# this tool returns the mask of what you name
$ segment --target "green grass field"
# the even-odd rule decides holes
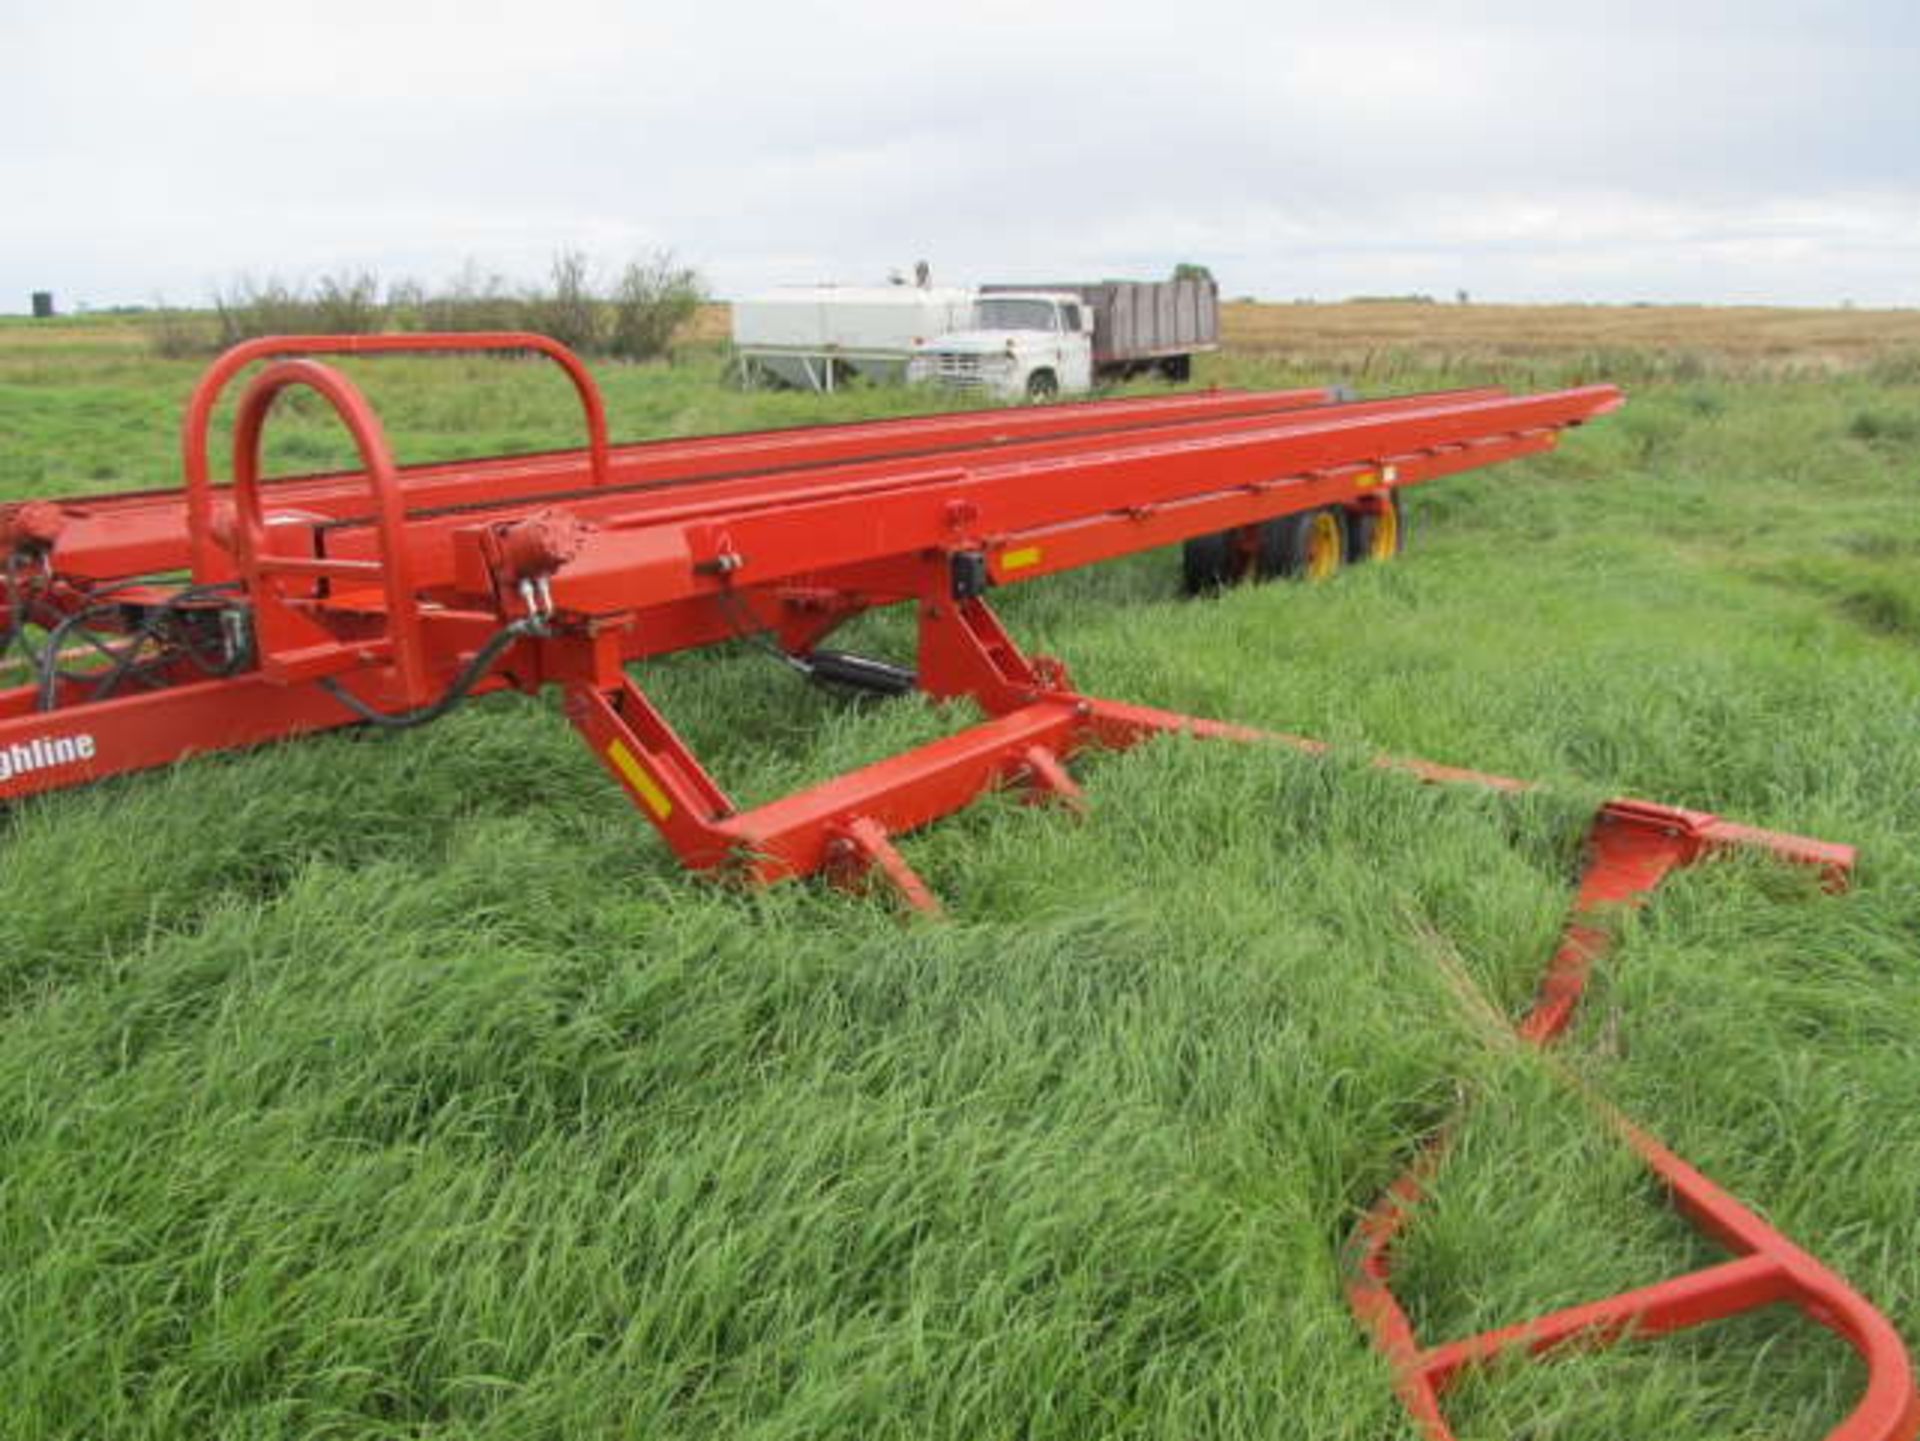
[[[404,738],[339,735],[25,803],[0,818],[0,1426],[5,1438],[106,1437],[1365,1438],[1412,1435],[1340,1296],[1337,1251],[1355,1216],[1464,1090],[1477,1116],[1408,1249],[1404,1293],[1432,1339],[1662,1277],[1710,1256],[1540,1059],[1492,1042],[1450,972],[1518,1012],[1560,927],[1586,817],[1605,794],[1631,793],[1861,846],[1857,888],[1840,898],[1759,862],[1715,863],[1674,880],[1606,966],[1563,1058],[1699,1165],[1853,1280],[1920,1339],[1920,367],[1892,363],[1813,382],[1706,373],[1640,384],[1628,408],[1541,459],[1438,483],[1411,497],[1409,555],[1317,588],[1247,587],[1207,603],[1178,599],[1176,557],[1162,552],[1009,591],[999,608],[1023,642],[1066,658],[1087,690],[1333,739],[1336,758],[1172,742],[1082,764],[1089,820],[994,798],[904,844],[953,919],[905,926],[885,904],[800,885],[749,895],[684,878],[550,705],[498,697]],[[1464,1438],[1816,1438],[1846,1410],[1860,1377],[1843,1345],[1787,1312],[1489,1376],[1452,1404]],[[169,484],[190,365],[156,362],[113,327],[0,336],[0,487],[7,496]],[[644,681],[735,795],[759,800],[960,723],[930,706],[836,701],[742,649],[647,666]],[[531,366],[448,360],[360,366],[406,460],[573,443],[570,393]],[[697,353],[678,366],[602,372],[620,438],[882,414],[911,395],[741,396]],[[1363,765],[1379,749],[1549,781],[1526,800],[1420,787]],[[307,469],[343,458],[326,418],[299,408],[275,424],[278,460]],[[1201,378],[1263,386],[1323,379],[1274,356],[1218,359]],[[1592,377],[1594,361],[1541,359],[1492,377],[1520,383]],[[1372,387],[1464,382],[1466,366],[1406,363]],[[881,616],[858,639],[882,650],[907,633]]]

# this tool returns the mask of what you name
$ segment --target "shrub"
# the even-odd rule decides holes
[[[1902,447],[1910,447],[1920,440],[1920,414],[1898,411],[1864,409],[1855,413],[1847,427],[1847,433],[1852,438],[1870,443],[1882,442]]]
[[[157,307],[148,321],[149,342],[156,353],[171,358],[210,353],[261,336],[295,334],[371,334],[386,331],[471,332],[525,330],[547,335],[578,351],[643,360],[664,354],[676,331],[692,317],[704,297],[703,283],[695,270],[677,264],[669,251],[629,265],[610,297],[595,288],[590,260],[580,251],[562,251],[553,258],[547,286],[515,293],[504,278],[469,261],[449,285],[435,293],[416,280],[397,281],[383,295],[379,278],[371,271],[344,271],[320,278],[311,290],[273,278],[261,282],[245,276],[212,293],[210,313]]]
[[[308,329],[310,306],[300,290],[274,278],[258,283],[250,277],[242,277],[223,290],[215,290],[212,299],[219,344],[223,348],[263,335],[299,333]]]
[[[416,331],[426,328],[422,318],[429,301],[429,293],[425,285],[417,279],[405,278],[388,284],[385,306],[385,321],[387,328],[402,331]]]
[[[703,282],[695,269],[679,266],[671,252],[660,251],[646,261],[631,263],[623,274],[612,301],[613,314],[607,349],[612,355],[631,360],[651,359],[666,352],[675,332],[692,318],[705,295]]]
[[[603,329],[603,307],[593,294],[589,264],[585,255],[575,250],[556,253],[550,268],[550,290],[527,293],[521,328],[543,334],[577,351],[598,351]]]
[[[470,260],[448,288],[440,293],[426,298],[419,309],[422,328],[431,331],[460,332],[523,329],[524,302],[510,293],[503,277],[493,273],[482,273],[476,263]]]
[[[334,335],[373,333],[385,327],[386,311],[381,302],[379,281],[371,271],[326,276],[319,281],[313,298],[306,306],[307,322],[313,333]]]
[[[147,332],[148,342],[155,354],[166,359],[180,359],[208,354],[217,348],[217,332],[212,320],[205,313],[169,307],[160,303],[145,313],[143,324]]]
[[[1902,349],[1876,357],[1866,368],[1867,377],[1877,385],[1909,385],[1920,383],[1920,349]]]

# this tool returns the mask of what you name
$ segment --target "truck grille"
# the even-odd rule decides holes
[[[982,357],[974,353],[941,352],[936,357],[935,377],[942,384],[955,387],[975,387],[984,384]]]

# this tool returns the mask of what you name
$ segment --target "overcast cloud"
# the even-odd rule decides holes
[[[1920,304],[1920,4],[1907,3],[1369,3],[849,4],[601,3],[585,1],[97,4],[0,0],[0,310],[24,309],[29,289],[53,288],[65,304],[195,300],[241,273],[299,280],[346,267],[444,280],[469,260],[518,281],[536,279],[557,247],[579,247],[609,263],[669,246],[727,296],[782,282],[874,280],[926,256],[942,280],[1159,276],[1183,258],[1210,264],[1228,294],[1280,299],[1416,291],[1491,299]]]

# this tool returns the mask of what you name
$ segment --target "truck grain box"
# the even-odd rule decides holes
[[[1176,382],[1189,379],[1193,354],[1218,348],[1219,318],[1217,285],[1209,278],[1154,282],[1053,283],[1027,286],[982,285],[975,300],[972,328],[942,336],[919,349],[907,370],[908,380],[986,392],[1005,398],[1041,399],[1090,389],[1097,379],[1124,379],[1154,369]]]
[[[981,298],[1012,292],[1041,292],[1078,296],[1093,317],[1093,362],[1097,374],[1129,376],[1158,368],[1171,379],[1188,379],[1192,354],[1219,348],[1219,311],[1217,285],[1212,279],[1183,279],[1160,282],[1107,281],[1089,284],[1049,284],[1041,286],[982,285]]]
[[[827,392],[854,375],[881,382],[900,382],[916,347],[971,324],[973,292],[962,288],[900,285],[866,287],[821,285],[779,288],[737,301],[732,306],[733,340],[746,380],[769,378],[781,384]]]

